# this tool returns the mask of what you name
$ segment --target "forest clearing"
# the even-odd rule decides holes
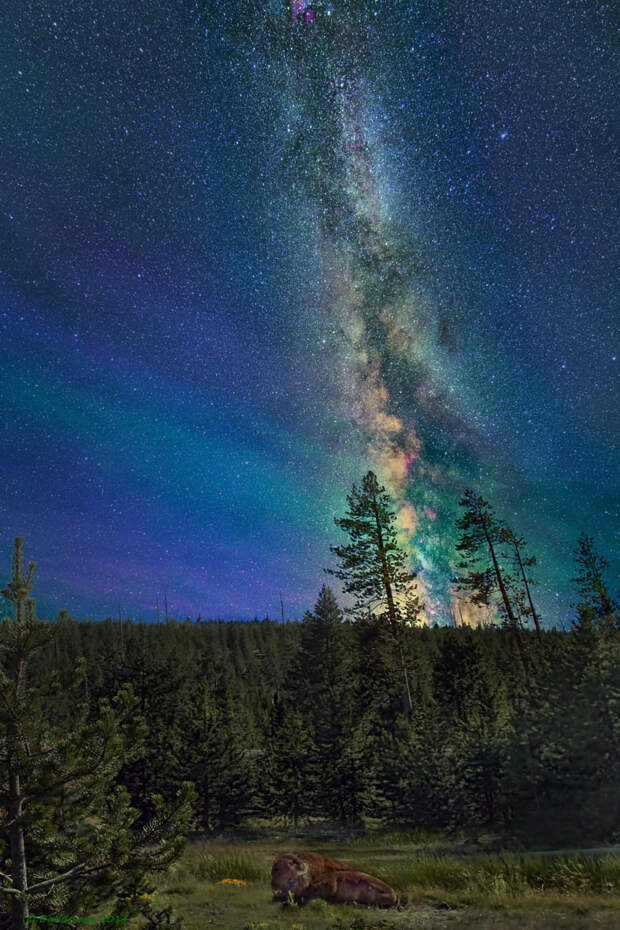
[[[241,842],[193,840],[167,875],[159,878],[157,891],[153,896],[154,911],[171,906],[174,915],[182,916],[186,930],[399,930],[423,928],[445,930],[554,930],[559,927],[568,930],[615,930],[620,918],[620,855],[616,852],[600,855],[532,855],[510,852],[489,852],[439,834],[381,832],[347,840],[324,839],[270,827]],[[317,848],[387,880],[408,902],[390,910],[331,904],[317,898],[301,907],[271,901],[270,876],[272,860],[285,849],[308,850]],[[138,918],[129,930],[149,927]]]

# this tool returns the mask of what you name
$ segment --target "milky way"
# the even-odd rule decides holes
[[[27,556],[37,558],[41,607],[99,616],[119,610],[151,619],[165,590],[174,615],[279,615],[281,595],[289,616],[313,604],[350,486],[372,466],[388,489],[431,618],[449,620],[459,496],[470,485],[487,497],[538,557],[537,596],[547,624],[569,616],[571,551],[582,528],[612,557],[617,516],[613,219],[609,6],[556,2],[534,11],[529,3],[279,3],[246,6],[230,3],[70,3],[53,15],[42,2],[6,4],[2,85],[7,115],[1,163],[4,439],[2,507],[7,567],[12,535],[24,535]]]
[[[316,248],[321,251],[326,306],[344,341],[343,362],[335,388],[341,393],[343,405],[366,443],[368,461],[388,488],[395,505],[402,540],[419,572],[418,582],[428,615],[435,615],[447,602],[453,532],[437,532],[433,526],[440,512],[447,509],[454,524],[454,495],[459,493],[446,462],[434,467],[429,462],[429,449],[439,428],[449,420],[462,436],[463,430],[449,395],[431,360],[441,360],[442,343],[449,342],[441,326],[440,309],[425,296],[420,254],[393,226],[382,192],[375,150],[367,130],[372,82],[364,63],[372,56],[374,21],[357,7],[311,7],[305,3],[293,5],[285,59],[293,61],[293,105],[286,131],[293,136],[284,160],[292,170],[292,182],[315,207],[317,219]],[[425,419],[429,435],[422,441]],[[451,492],[451,507],[443,502]]]

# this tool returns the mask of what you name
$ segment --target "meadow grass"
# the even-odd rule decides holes
[[[226,879],[244,880],[248,882],[268,882],[270,878],[270,865],[252,853],[236,847],[221,847],[211,851],[205,843],[189,846],[183,861],[185,871],[199,881],[219,882]]]
[[[451,891],[471,891],[493,894],[517,895],[541,891],[580,892],[593,894],[620,893],[620,856],[613,855],[597,857],[576,855],[568,857],[522,856],[507,854],[464,859],[453,856],[420,855],[398,863],[375,862],[366,859],[365,870],[373,871],[397,889],[404,890],[412,887],[423,888],[441,888]]]
[[[416,831],[392,831],[387,832],[377,831],[364,834],[353,839],[347,844],[352,849],[371,849],[384,847],[391,848],[404,846],[411,847],[427,847],[445,844],[446,840],[445,835],[440,833],[420,830]]]
[[[158,877],[157,908],[172,905],[176,915],[183,917],[186,930],[471,930],[593,930],[616,930],[620,925],[620,856],[581,856],[557,857],[505,855],[456,856],[421,853],[420,834],[393,832],[384,834],[378,843],[361,844],[355,840],[338,846],[338,856],[355,867],[381,876],[409,899],[400,909],[387,911],[330,904],[317,899],[304,907],[287,906],[271,901],[270,872],[273,859],[279,852],[304,848],[326,849],[326,844],[293,836],[265,838],[243,843],[201,840],[189,843],[183,855],[163,879]],[[389,861],[381,860],[381,851],[394,843]],[[146,926],[138,920],[129,926],[134,930]]]

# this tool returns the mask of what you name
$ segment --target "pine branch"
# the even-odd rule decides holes
[[[19,893],[19,889],[7,888],[0,888],[0,893],[4,892],[9,893]],[[0,878],[6,881],[12,882],[12,878],[8,875],[0,871]]]
[[[86,872],[82,871],[88,862],[83,862],[68,871],[58,876],[45,880],[25,889],[26,893],[33,893],[42,889],[42,888],[54,886],[64,881],[70,880],[72,878],[79,877]],[[104,864],[85,871],[94,871],[109,867],[109,863]]]
[[[110,761],[106,752],[112,737],[108,737],[104,742],[100,753],[97,759],[93,760],[88,766],[76,767],[71,772],[66,772],[60,776],[51,784],[39,792],[32,793],[24,797],[23,802],[25,804],[30,801],[46,797],[50,793],[62,787],[67,783],[94,774],[104,762]]]

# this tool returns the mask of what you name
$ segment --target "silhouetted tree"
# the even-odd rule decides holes
[[[499,607],[511,627],[517,628],[517,619],[509,597],[509,589],[505,571],[500,564],[499,549],[501,526],[495,516],[492,506],[481,496],[468,489],[459,504],[466,509],[463,517],[457,521],[457,526],[461,531],[461,537],[455,548],[466,557],[457,564],[462,573],[453,578],[458,590],[469,591],[473,603],[488,606],[493,603],[492,596],[499,591]]]
[[[533,579],[527,576],[526,570],[536,564],[536,556],[526,556],[525,551],[526,541],[521,537],[517,537],[513,531],[507,526],[503,525],[500,530],[499,537],[501,541],[507,543],[513,557],[522,589],[518,594],[518,599],[522,614],[531,618],[534,624],[539,642],[541,641],[540,619],[534,607],[530,587],[533,583]]]
[[[405,623],[417,620],[420,608],[419,602],[413,591],[412,583],[417,575],[405,569],[407,555],[397,541],[396,522],[390,499],[384,487],[380,485],[374,472],[370,471],[363,478],[360,488],[354,485],[347,499],[349,510],[344,518],[335,518],[336,525],[350,536],[349,545],[330,547],[340,561],[341,568],[327,571],[344,582],[344,591],[355,595],[357,612],[377,611],[387,620],[397,647],[406,694],[407,712],[412,713],[412,700],[402,640],[402,631]]]
[[[579,537],[575,553],[575,560],[577,568],[577,574],[572,580],[577,587],[579,598],[575,605],[578,613],[578,623],[583,626],[593,625],[598,628],[618,626],[618,605],[610,595],[603,576],[608,563],[595,549],[593,538],[582,532]]]

